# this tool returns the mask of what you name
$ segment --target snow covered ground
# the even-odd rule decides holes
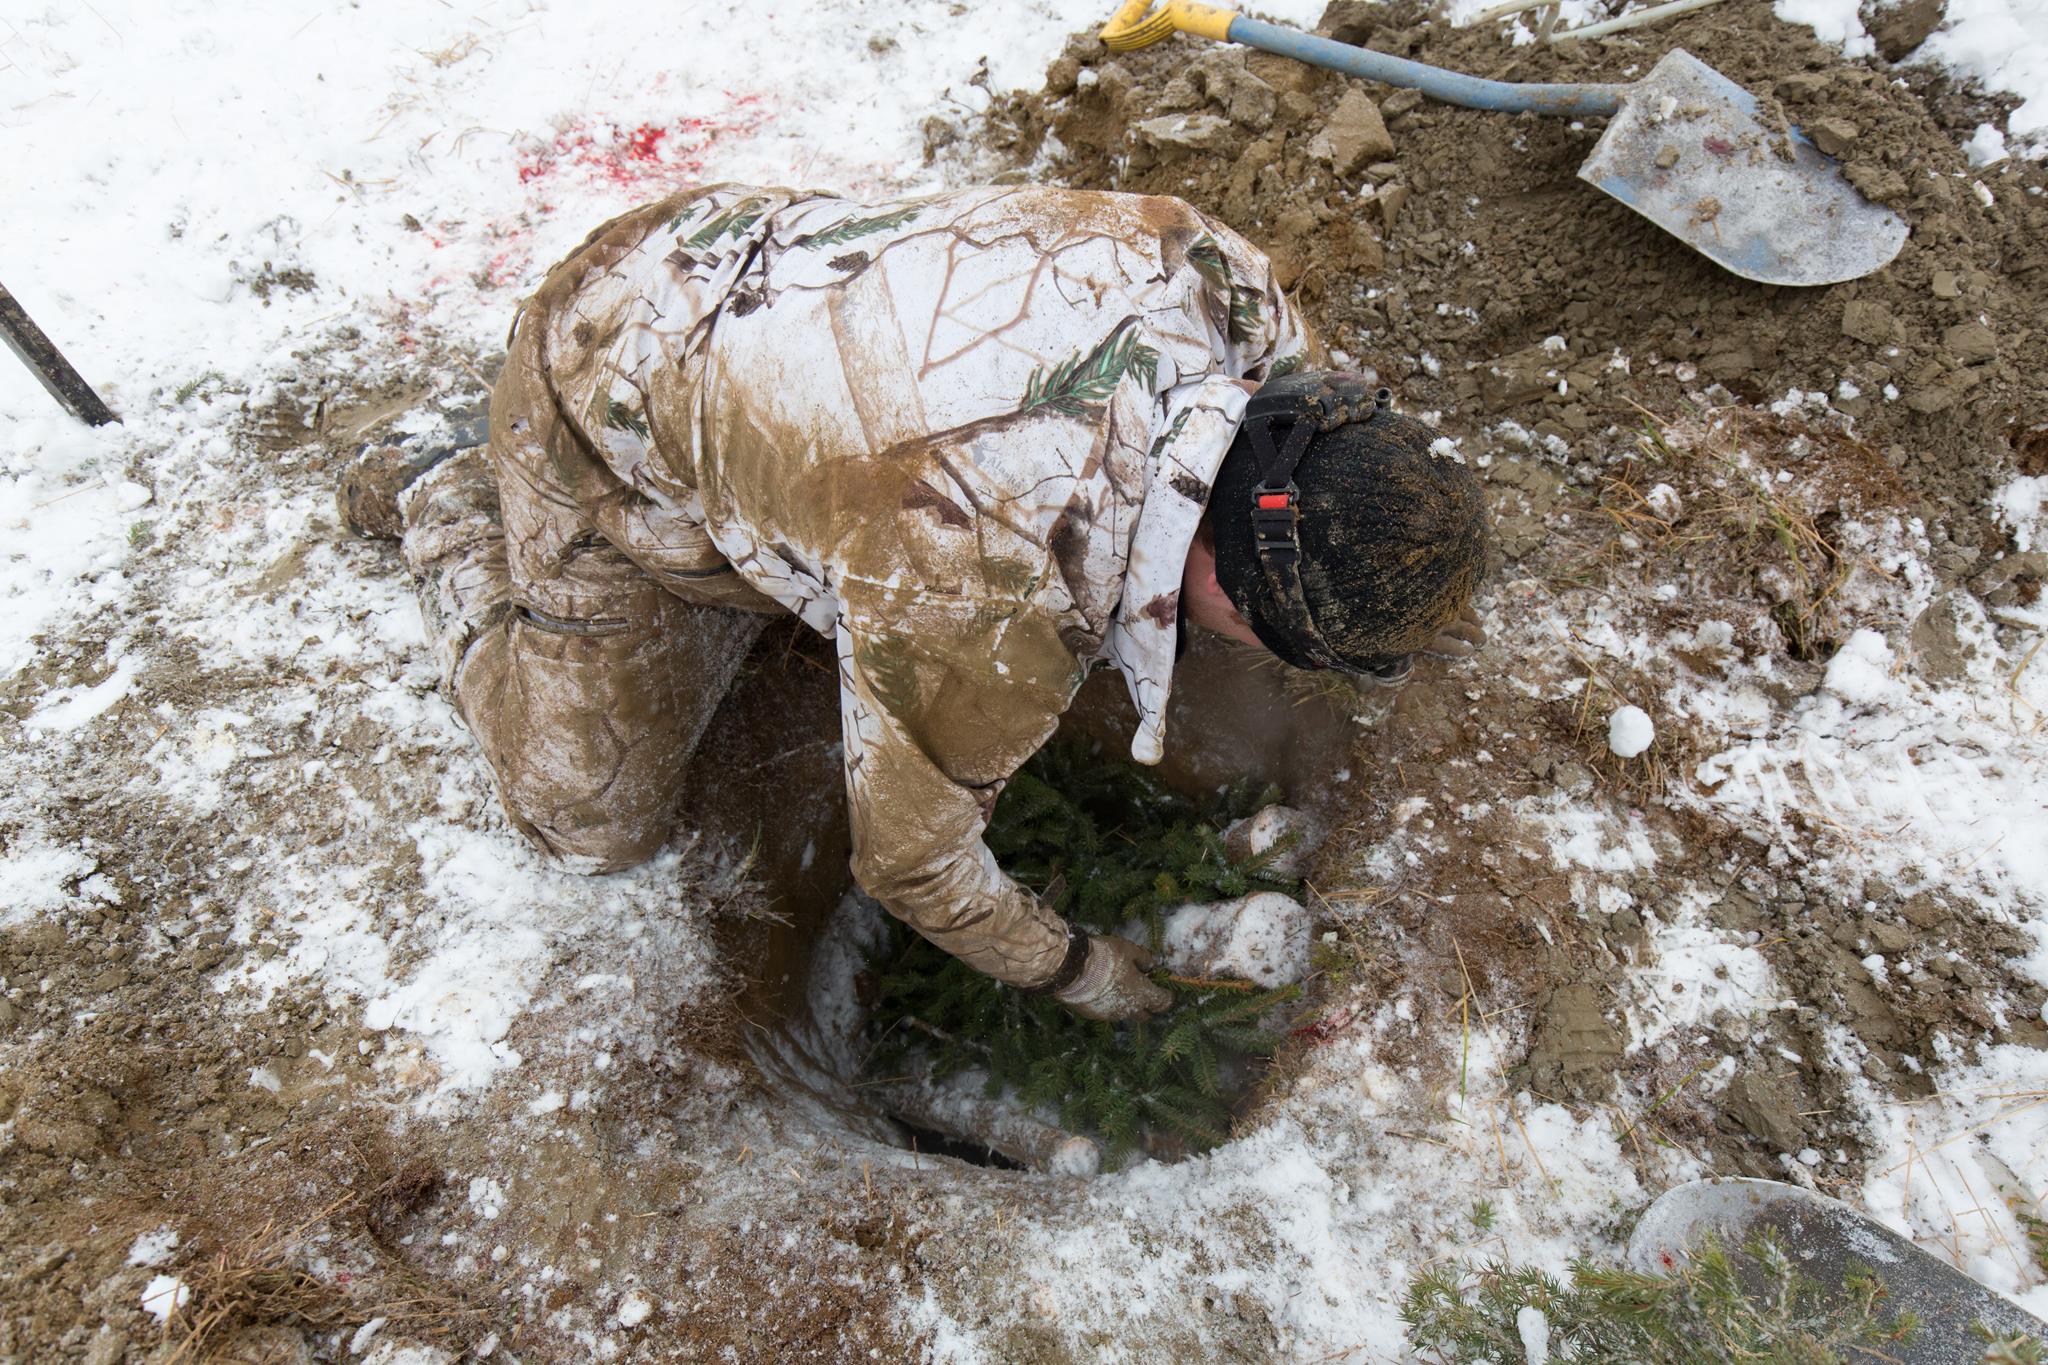
[[[0,774],[0,931],[90,916],[138,895],[165,905],[132,969],[145,974],[197,934],[249,949],[206,980],[214,1009],[254,1016],[278,993],[308,992],[384,1041],[362,1046],[400,1110],[451,1124],[509,1094],[533,1121],[603,1103],[612,1055],[661,1051],[666,1020],[714,987],[709,910],[732,890],[685,846],[634,872],[590,882],[546,867],[497,818],[487,776],[433,685],[409,588],[376,551],[335,538],[328,475],[308,467],[322,387],[474,393],[461,356],[489,353],[538,275],[604,217],[683,182],[727,178],[881,193],[937,186],[922,154],[925,119],[980,109],[993,91],[1035,85],[1067,34],[1102,18],[1098,0],[1040,0],[999,10],[928,0],[643,6],[491,0],[459,5],[100,0],[94,5],[0,3],[0,278],[125,419],[97,432],[72,424],[17,365],[0,360]],[[1694,1151],[1631,1141],[1641,1114],[1542,1101],[1514,1083],[1521,1001],[1469,998],[1462,1020],[1422,988],[1387,995],[1317,1050],[1255,1131],[1207,1158],[1113,1175],[1001,1233],[1015,1280],[999,1292],[929,1284],[896,1305],[905,1331],[948,1360],[1004,1358],[992,1301],[1102,1358],[1145,1359],[1140,1326],[1213,1343],[1257,1315],[1284,1358],[1362,1361],[1400,1356],[1399,1289],[1416,1269],[1449,1255],[1563,1261],[1617,1246],[1623,1213],[1704,1168]],[[1873,526],[1857,631],[1810,695],[1787,701],[1759,659],[1628,700],[1695,737],[1698,785],[1773,869],[1809,865],[1824,834],[1839,883],[1939,884],[2038,945],[2023,969],[2048,986],[2048,674],[2041,605],[1961,609],[1966,663],[1939,683],[1911,671],[1906,628],[1933,600],[1915,527]],[[2048,1295],[2005,1192],[2048,1193],[2048,1054],[2015,1043],[1953,1050],[1923,1101],[1900,1102],[1873,1083],[1843,1031],[1844,1098],[1872,1139],[1860,1185],[1828,1185],[2045,1314]],[[1683,897],[1641,906],[1653,945],[1629,986],[1630,1049],[1686,1039],[1720,1009],[1768,1011],[1793,994],[1750,941],[1711,925]],[[1659,850],[1625,811],[1568,794],[1517,799],[1508,813],[1585,906],[1626,909],[1655,873]],[[2038,0],[1957,0],[1925,53],[2027,101],[2011,119],[2015,149],[2048,127],[2048,13]],[[1582,600],[1561,604],[1509,583],[1493,603],[1532,692],[1560,698],[1585,685],[1562,638],[1617,667],[1713,639],[1660,640]],[[580,1002],[583,1084],[528,1081],[520,1024]],[[1366,871],[1440,855],[1453,813],[1414,810],[1374,850]],[[94,830],[77,778],[117,772],[123,809],[148,812],[155,834]],[[173,869],[133,866],[135,847],[189,849],[195,829],[218,842],[213,863],[172,896]],[[641,1299],[588,1331],[601,1356],[675,1319]],[[2042,544],[2039,480],[2017,480],[1998,500],[2021,549]],[[1855,9],[1789,0],[1780,10],[1856,45]],[[1931,964],[1869,944],[1872,980],[1918,975]],[[495,1170],[460,1170],[484,1222],[496,1219]],[[1834,1151],[1793,1151],[1788,1177],[1841,1164]],[[1289,0],[1260,8],[1306,26],[1322,6]],[[1732,1082],[1732,1062],[1704,1073],[1709,1094]],[[364,858],[409,849],[396,874]],[[0,982],[26,1010],[35,981]]]

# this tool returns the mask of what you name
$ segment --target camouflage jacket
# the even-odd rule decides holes
[[[1091,665],[1108,660],[1124,673],[1140,718],[1132,755],[1156,763],[1176,650],[1179,582],[1214,477],[1255,383],[1302,363],[1306,336],[1258,250],[1177,199],[1002,186],[871,205],[815,194],[721,184],[644,207],[603,227],[535,295],[523,325],[538,324],[557,403],[639,502],[653,538],[709,540],[744,581],[836,642],[856,879],[933,942],[1002,980],[1029,985],[1049,979],[1065,952],[1065,925],[999,869],[980,837],[1002,784],[1050,735]]]

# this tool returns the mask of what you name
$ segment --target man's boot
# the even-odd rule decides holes
[[[409,434],[374,438],[366,443],[343,470],[337,493],[337,508],[344,525],[357,537],[397,540],[406,530],[399,506],[401,494],[427,472],[462,450],[483,445],[488,439],[488,420],[483,408],[474,406],[446,414],[445,424],[431,434]]]

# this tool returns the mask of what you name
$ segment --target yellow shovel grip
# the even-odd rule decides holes
[[[1149,13],[1155,0],[1126,0],[1113,19],[1100,30],[1100,38],[1114,51],[1133,51],[1162,41],[1178,30],[1216,41],[1227,41],[1231,21],[1237,17],[1234,11],[1202,3],[1198,0],[1166,0],[1156,11]]]

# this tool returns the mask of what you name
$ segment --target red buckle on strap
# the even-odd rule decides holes
[[[1257,501],[1257,507],[1262,510],[1286,510],[1291,504],[1291,495],[1284,493],[1277,494],[1259,494]]]

